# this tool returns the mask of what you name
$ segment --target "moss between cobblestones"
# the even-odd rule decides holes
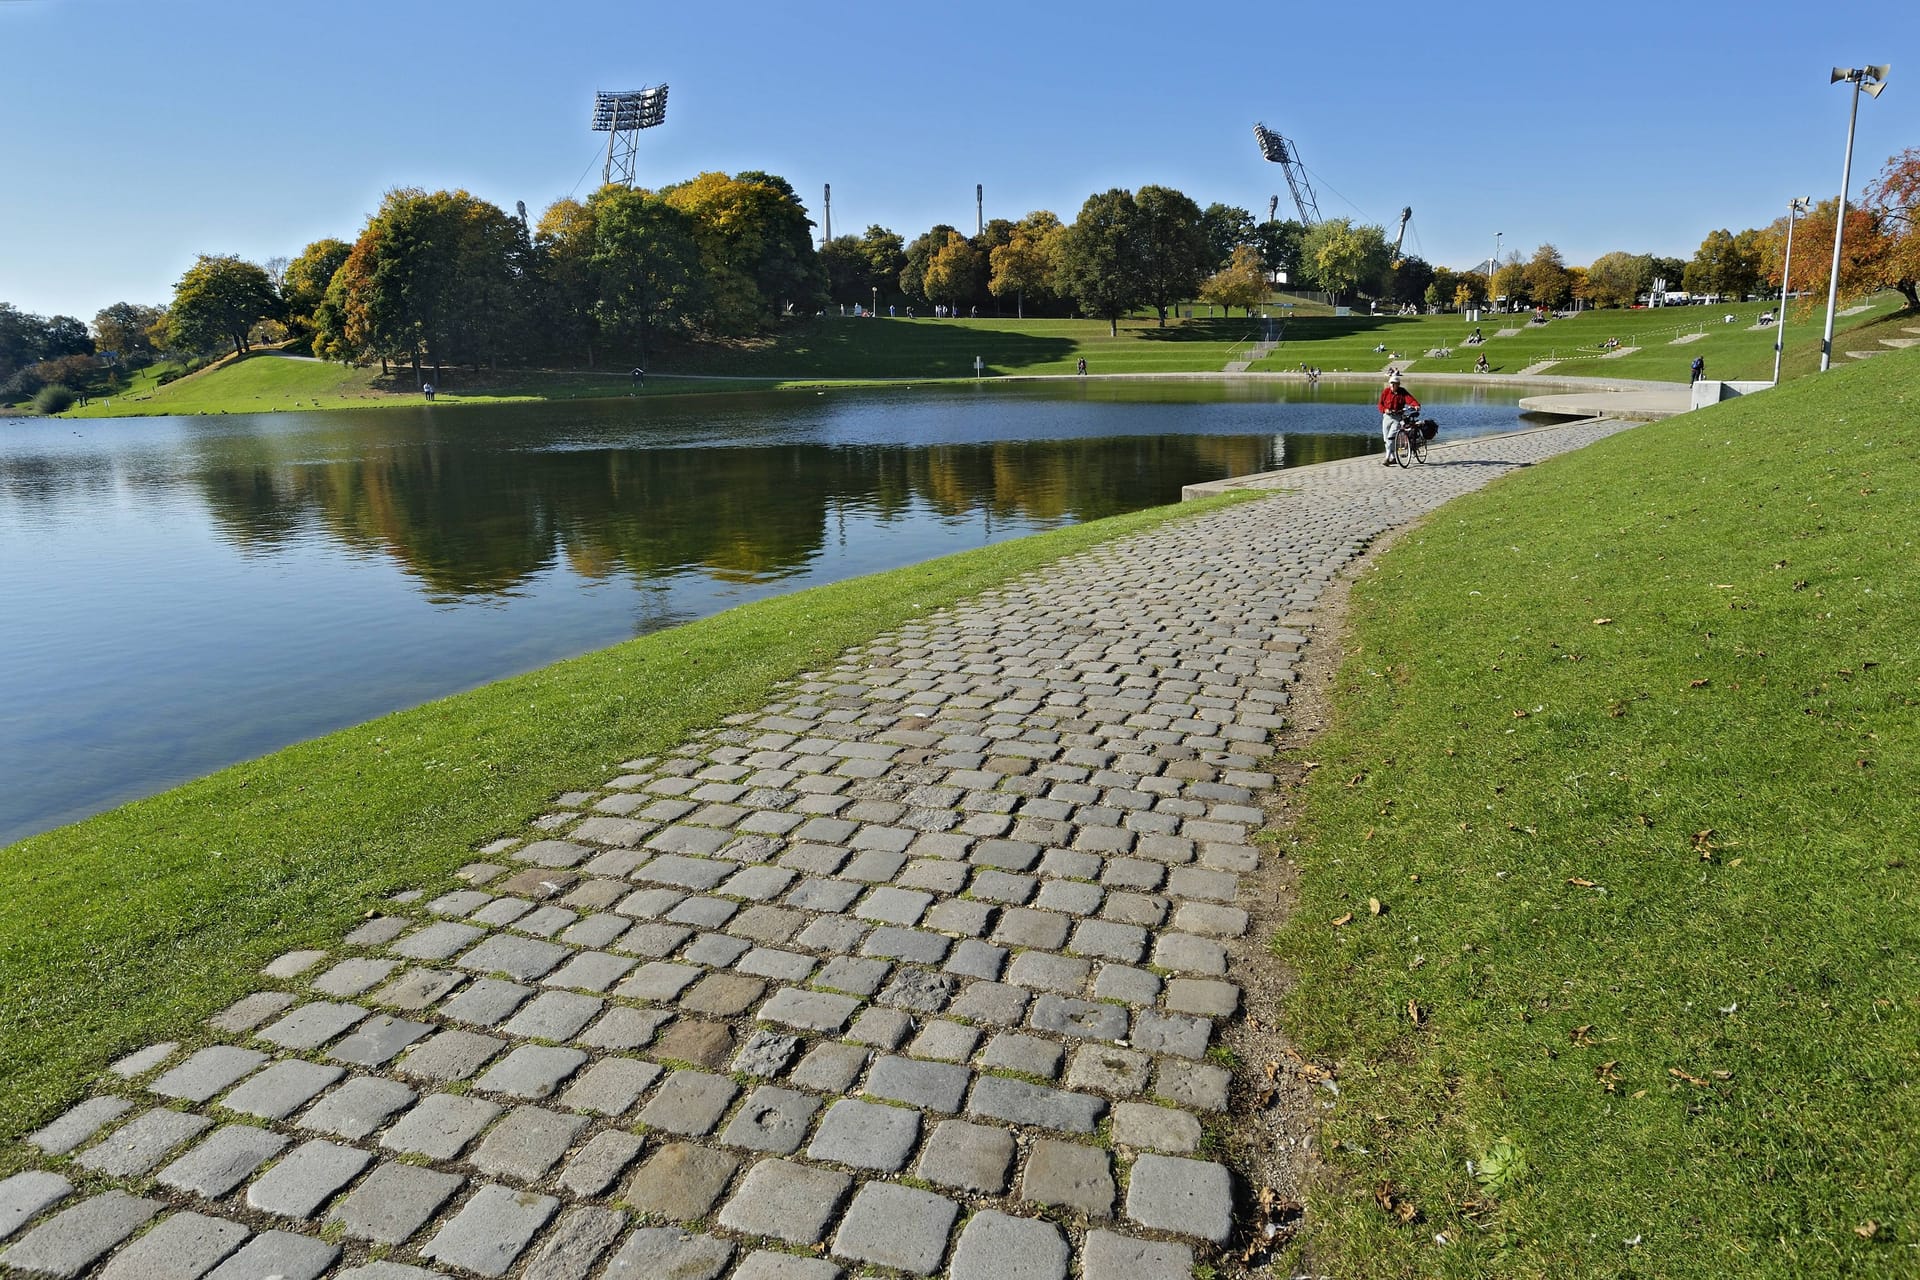
[[[316,739],[0,851],[0,1138],[26,1134],[77,1098],[112,1058],[160,1039],[190,1036],[198,1022],[258,985],[257,969],[290,947],[335,945],[348,927],[396,889],[441,884],[486,841],[524,826],[561,791],[610,776],[621,759],[672,749],[691,732],[764,703],[777,682],[826,663],[846,648],[1091,546],[1224,505],[1210,502],[1153,509],[1071,527],[747,606]],[[0,1177],[20,1166],[25,1150],[12,1142],[0,1148]]]

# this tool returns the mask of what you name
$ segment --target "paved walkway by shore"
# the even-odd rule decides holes
[[[112,1066],[113,1085],[30,1137],[36,1167],[0,1183],[0,1270],[34,1275],[235,1280],[511,1276],[526,1280],[827,1280],[871,1267],[966,1280],[1186,1277],[1234,1233],[1234,1174],[1216,1159],[1240,1086],[1209,1050],[1242,1001],[1236,974],[1265,956],[1240,904],[1255,890],[1268,734],[1281,725],[1313,608],[1328,584],[1378,535],[1498,476],[1622,429],[1603,420],[1450,443],[1409,471],[1361,458],[1260,478],[1275,496],[1103,546],[892,633],[660,758],[635,759],[567,794],[523,835],[483,849],[453,893],[402,896],[327,951],[294,952],[267,966],[259,990],[216,1016],[191,1045],[156,1044]]]

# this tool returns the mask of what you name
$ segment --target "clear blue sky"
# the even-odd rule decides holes
[[[788,177],[818,219],[821,183],[832,182],[836,233],[881,223],[910,238],[939,221],[972,229],[974,183],[984,183],[989,218],[1049,207],[1069,221],[1090,192],[1157,182],[1263,214],[1282,174],[1259,158],[1249,126],[1258,118],[1293,139],[1316,180],[1322,212],[1390,223],[1404,203],[1415,207],[1410,246],[1433,262],[1462,267],[1489,254],[1497,230],[1510,250],[1552,241],[1574,265],[1614,249],[1689,256],[1707,230],[1770,222],[1794,195],[1830,196],[1838,189],[1848,93],[1825,82],[1830,64],[1892,63],[1886,93],[1862,103],[1854,191],[1896,150],[1920,143],[1920,2],[1884,0],[1838,5],[1779,0],[1295,4],[784,2],[335,0],[327,5],[238,5],[199,0],[0,0],[0,298],[31,311],[88,317],[114,300],[162,303],[197,252],[292,256],[318,236],[354,237],[386,188],[461,186],[510,210],[518,198],[533,211],[598,182],[601,136],[586,128],[593,90],[670,83],[668,122],[642,139],[641,182],[652,186],[711,170],[765,169]]]

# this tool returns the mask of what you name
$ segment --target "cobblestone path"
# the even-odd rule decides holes
[[[1620,425],[1587,423],[1447,446],[1430,466],[1384,472],[1373,458],[1284,473],[1288,494],[1111,543],[895,632],[683,746],[563,796],[526,836],[489,845],[444,896],[403,895],[327,951],[292,952],[266,968],[261,989],[213,1018],[195,1046],[156,1044],[113,1065],[115,1085],[29,1137],[37,1167],[0,1182],[0,1268],[10,1273],[145,1280],[463,1277],[814,1280],[875,1270],[971,1280],[1149,1280],[1186,1276],[1234,1231],[1234,1179],[1211,1155],[1231,1117],[1230,1072],[1208,1057],[1216,1026],[1239,1010],[1235,968],[1262,953],[1238,902],[1257,868],[1265,739],[1282,722],[1304,623],[1327,582],[1382,531],[1514,467],[1597,439]]]

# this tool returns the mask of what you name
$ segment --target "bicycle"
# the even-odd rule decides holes
[[[1427,435],[1418,419],[1410,413],[1396,415],[1399,424],[1395,431],[1389,458],[1403,468],[1409,467],[1411,460],[1417,460],[1424,465],[1427,460]]]

